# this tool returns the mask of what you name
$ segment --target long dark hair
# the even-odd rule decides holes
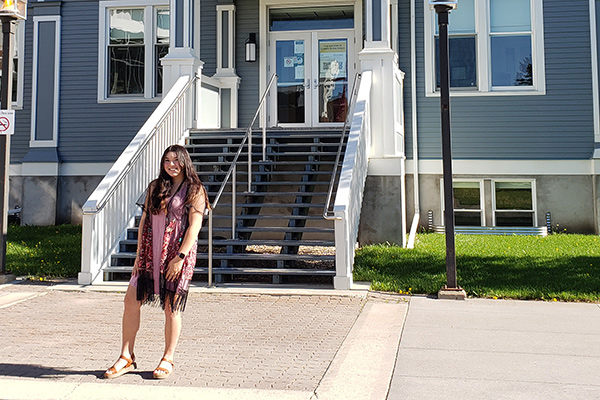
[[[195,202],[198,195],[203,195],[205,199],[205,205],[206,209],[210,209],[210,205],[205,187],[200,180],[195,170],[188,152],[183,146],[177,145],[171,145],[165,149],[161,158],[160,167],[160,172],[158,178],[153,181],[153,189],[149,201],[149,210],[151,214],[158,214],[166,209],[166,200],[170,197],[173,186],[173,182],[171,177],[164,168],[164,164],[166,157],[169,152],[174,152],[181,166],[184,177],[182,184],[187,183],[188,188],[185,203],[187,205],[191,205]]]

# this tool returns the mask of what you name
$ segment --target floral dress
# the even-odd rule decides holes
[[[179,254],[179,249],[188,225],[189,205],[185,204],[187,185],[183,184],[168,201],[167,213],[151,214],[147,213],[144,226],[139,228],[142,236],[140,249],[138,249],[139,259],[138,274],[131,277],[129,284],[137,288],[137,298],[143,304],[154,303],[159,299],[162,309],[168,302],[173,311],[184,311],[190,282],[196,262],[197,242],[195,242],[185,258],[179,279],[170,282],[165,279],[164,274],[169,262]]]

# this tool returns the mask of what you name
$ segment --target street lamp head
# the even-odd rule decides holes
[[[27,4],[27,0],[2,0],[0,7],[0,17],[9,17],[15,19],[26,19]]]
[[[443,9],[449,10],[453,10],[457,8],[458,2],[458,0],[429,0],[429,5],[431,10],[437,9],[439,7]]]

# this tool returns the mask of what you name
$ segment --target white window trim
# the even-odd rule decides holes
[[[53,94],[54,98],[53,105],[54,103],[53,115],[52,140],[36,140],[35,135],[37,124],[37,102],[32,100],[31,111],[31,130],[29,147],[57,147],[58,143],[59,111],[60,66],[61,18],[61,16],[39,16],[33,18],[34,25],[33,30],[33,50],[32,93],[37,93],[37,88],[38,70],[37,66],[38,62],[38,50],[39,52],[38,36],[39,22],[44,22],[51,21],[56,23],[55,28],[55,58],[54,81],[55,85]]]
[[[525,212],[529,213],[533,212],[533,227],[538,227],[537,214],[537,204],[536,183],[536,179],[491,179],[492,211],[492,216],[493,226],[496,226],[496,212]],[[531,183],[532,206],[532,210],[496,210],[496,183],[500,182],[519,183],[525,182],[526,183]]]
[[[478,211],[480,212],[481,226],[486,226],[485,222],[486,220],[485,216],[486,214],[485,204],[484,181],[483,179],[470,179],[453,179],[453,184],[455,183],[470,182],[468,183],[474,182],[479,184],[480,198],[480,207],[478,210],[470,209],[460,209],[454,208],[454,212],[459,211],[464,211],[473,212]],[[445,208],[444,191],[444,187],[443,178],[440,178],[440,183],[441,209],[441,221],[445,221],[444,216]]]
[[[306,0],[302,3],[292,0],[259,0],[259,28],[258,37],[259,41],[258,46],[259,51],[258,58],[260,75],[259,76],[259,93],[264,93],[272,72],[274,72],[269,70],[269,49],[270,45],[269,18],[269,10],[272,8],[277,8],[298,7],[299,3],[303,7],[320,6],[325,4],[320,0]],[[354,38],[355,54],[358,54],[363,48],[363,11],[363,1],[353,0],[331,0],[326,4],[327,6],[340,5],[353,5],[354,9]],[[355,64],[358,63],[358,57],[355,55]]]
[[[221,72],[225,72],[235,73],[235,9],[237,8],[232,4],[230,5],[217,5],[217,73]],[[228,62],[228,66],[225,68],[222,64],[223,48],[225,43],[223,43],[223,28],[222,20],[224,12],[228,12],[228,42],[226,45]]]
[[[110,1],[99,1],[98,68],[98,103],[105,103],[157,102],[162,101],[162,95],[154,96],[155,91],[154,88],[155,84],[154,73],[154,27],[156,23],[155,7],[169,7],[169,2],[165,0],[110,0]],[[139,96],[127,95],[117,95],[109,96],[107,87],[108,59],[108,50],[109,36],[108,27],[109,8],[144,8],[144,22],[145,20],[144,42],[145,48],[152,51],[145,51],[144,94]],[[148,73],[148,66],[151,66],[151,73]],[[173,40],[170,40],[170,48],[172,45]],[[172,22],[172,14],[170,17]]]
[[[489,0],[475,0],[475,26],[477,62],[477,73],[478,85],[476,89],[451,88],[450,95],[454,97],[488,96],[527,95],[546,95],[545,74],[544,39],[544,30],[542,0],[531,0],[532,45],[533,83],[533,87],[492,87],[490,74],[491,62],[491,57],[489,33]],[[440,97],[440,92],[436,90],[434,31],[435,17],[435,11],[429,9],[429,0],[424,0],[424,41],[425,63],[425,89],[427,97]]]

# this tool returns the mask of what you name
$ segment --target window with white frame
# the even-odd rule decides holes
[[[483,198],[482,181],[453,181],[454,203],[454,208],[455,226],[484,226]]]
[[[100,101],[107,100],[119,100],[123,101],[143,99],[153,99],[162,96],[162,67],[160,59],[167,55],[169,47],[169,34],[170,18],[168,5],[164,4],[164,0],[157,1],[147,0],[132,0],[128,1],[108,1],[100,2],[100,33],[99,54],[100,66],[99,70],[98,97]]]
[[[462,95],[507,93],[520,94],[543,94],[545,90],[542,7],[542,0],[460,0],[456,10],[451,11],[448,26],[450,70],[450,84],[452,95]],[[426,88],[428,96],[439,92],[439,43],[437,17],[435,11],[429,9],[429,1],[425,0],[425,53],[426,71],[431,71],[426,78]]]
[[[15,25],[13,47],[13,66],[12,89],[12,108],[21,109],[23,102],[23,79],[24,75],[22,66],[24,61],[23,49],[24,47],[24,41],[25,21],[16,21]],[[2,48],[2,34],[0,29],[0,51]],[[0,55],[0,64],[2,59],[3,51]],[[0,67],[0,77],[3,75]]]
[[[535,181],[493,181],[493,188],[494,225],[499,226],[528,227],[537,226],[535,207]]]

